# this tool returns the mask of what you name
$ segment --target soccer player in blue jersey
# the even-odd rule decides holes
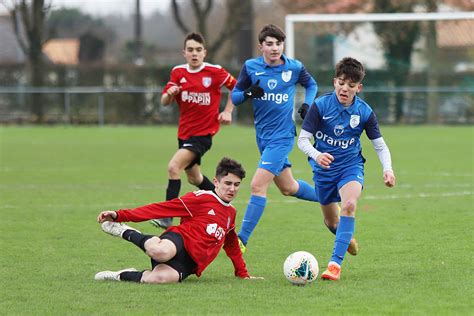
[[[288,156],[294,145],[296,130],[293,118],[294,97],[297,84],[301,84],[305,89],[305,102],[300,109],[300,114],[308,109],[308,104],[313,104],[317,91],[317,84],[300,61],[287,58],[283,53],[285,34],[280,28],[270,24],[263,27],[258,37],[260,50],[263,56],[247,60],[244,64],[239,75],[237,83],[232,92],[232,101],[235,105],[239,105],[248,99],[252,99],[256,132],[256,140],[261,156],[258,166],[251,183],[251,197],[243,221],[241,229],[238,234],[242,252],[244,252],[250,236],[262,216],[266,203],[267,190],[272,181],[276,184],[282,194],[286,196],[291,195],[303,200],[318,201],[316,193],[312,186],[301,180],[295,180],[292,174]]]
[[[364,130],[374,146],[383,168],[383,179],[386,186],[392,188],[395,184],[395,177],[393,172],[390,152],[381,134],[375,114],[369,105],[356,95],[362,90],[362,81],[365,75],[364,66],[357,60],[350,57],[345,57],[337,64],[333,81],[335,91],[318,97],[310,108],[303,122],[302,129],[298,139],[298,146],[309,158],[309,162],[313,169],[315,186],[319,196],[320,203],[326,224],[337,228],[333,253],[327,269],[322,275],[322,279],[335,280],[340,280],[341,265],[353,235],[355,226],[355,215],[357,203],[362,191],[364,180],[364,158],[361,151],[360,136]],[[338,202],[341,202],[342,209],[338,218]],[[311,137],[316,141],[313,147],[311,144]]]

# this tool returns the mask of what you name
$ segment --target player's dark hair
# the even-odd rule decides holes
[[[285,33],[278,27],[272,24],[268,24],[263,27],[258,36],[258,39],[260,44],[265,41],[266,36],[267,37],[272,37],[277,39],[278,41],[283,42],[285,41],[286,37]]]
[[[226,157],[225,158],[224,156],[217,166],[216,171],[215,177],[219,180],[223,177],[231,173],[239,177],[239,178],[244,179],[246,174],[246,173],[244,169],[241,164],[234,160]]]
[[[186,42],[189,40],[193,40],[197,42],[202,44],[205,48],[205,45],[206,47],[204,38],[200,33],[194,32],[192,32],[187,34],[184,40],[184,49],[186,46]]]
[[[345,57],[336,64],[335,73],[335,77],[337,78],[342,76],[346,79],[348,79],[354,82],[360,82],[364,79],[365,75],[365,71],[363,65],[359,61],[354,58],[350,57]]]

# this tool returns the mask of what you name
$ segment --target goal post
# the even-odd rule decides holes
[[[376,106],[381,122],[394,123],[474,123],[474,26],[474,12],[461,12],[338,14],[290,14],[285,17],[286,45],[286,55],[290,58],[295,58],[303,62],[307,70],[314,75],[320,88],[318,93],[325,93],[333,90],[332,83],[335,64],[343,57],[350,56],[359,60],[371,74],[364,79],[364,89],[361,93],[362,97]],[[297,102],[302,100],[299,90]]]
[[[295,39],[294,24],[304,22],[385,22],[408,21],[426,21],[449,20],[453,20],[474,19],[474,12],[433,12],[429,13],[389,13],[349,14],[291,14],[285,16],[285,25],[286,39],[285,43],[286,47],[286,55],[291,58],[295,58]]]

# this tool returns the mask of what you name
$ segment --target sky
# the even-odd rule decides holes
[[[78,8],[82,11],[91,15],[102,16],[111,14],[126,15],[134,14],[135,8],[135,0],[50,0],[54,8],[67,7],[74,8]],[[170,0],[141,0],[141,11],[143,15],[147,16],[158,10],[164,11],[170,7]],[[0,5],[0,13],[6,13],[4,7]]]

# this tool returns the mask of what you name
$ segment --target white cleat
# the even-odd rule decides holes
[[[103,281],[107,280],[116,281],[120,281],[120,274],[123,272],[129,272],[138,271],[134,268],[128,268],[126,269],[125,269],[117,271],[103,271],[99,272],[95,275],[94,279],[98,281]]]
[[[138,230],[122,223],[116,222],[104,221],[101,225],[102,230],[107,233],[113,236],[120,237],[122,237],[122,234],[127,230],[132,230],[136,231],[140,233]]]

